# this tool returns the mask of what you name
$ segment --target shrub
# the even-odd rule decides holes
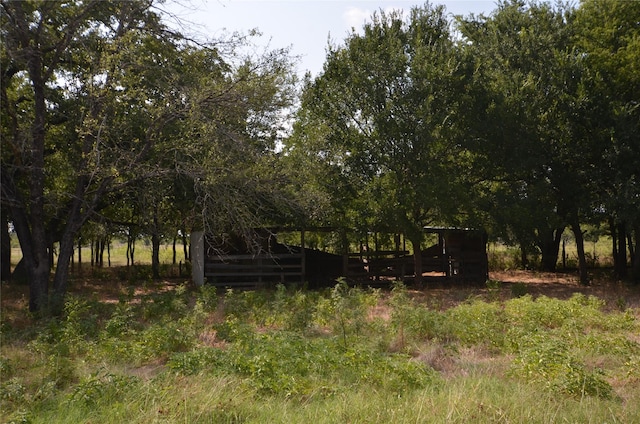
[[[528,292],[528,289],[525,283],[521,282],[515,282],[511,287],[511,295],[516,298],[525,296]]]
[[[498,303],[489,303],[479,300],[473,300],[470,302],[461,304],[449,310],[445,313],[446,323],[446,327],[451,335],[463,344],[468,346],[479,345],[495,348],[499,350],[503,348],[505,344],[504,336],[506,328],[506,323],[504,311]]]
[[[312,326],[318,298],[316,293],[299,290],[292,292],[288,291],[284,285],[280,284],[276,286],[275,297],[271,309],[272,309],[271,318],[272,323],[281,326],[286,330],[295,331],[304,331],[308,329]]]
[[[443,314],[432,310],[422,305],[416,305],[409,297],[405,286],[401,283],[395,283],[393,287],[389,303],[392,309],[391,314],[391,324],[396,333],[398,338],[397,342],[403,347],[413,340],[419,341],[419,340],[439,338],[447,338],[448,335],[444,325],[445,321]]]
[[[137,377],[118,375],[101,370],[83,379],[74,389],[70,395],[68,400],[72,403],[80,403],[85,406],[90,407],[94,407],[99,404],[108,404],[123,398],[128,393],[136,388],[141,383]]]
[[[225,351],[217,348],[205,347],[201,347],[188,352],[182,352],[174,353],[169,359],[167,363],[168,368],[182,375],[193,375],[204,371],[217,369],[228,363],[228,356]]]
[[[349,287],[345,280],[341,278],[331,291],[329,297],[323,297],[319,299],[315,315],[315,320],[318,324],[330,327],[334,333],[340,337],[344,348],[348,348],[350,336],[359,336],[367,323],[367,313],[369,309],[377,304],[379,297],[379,292],[375,291],[366,292],[356,287]]]
[[[112,337],[121,337],[128,334],[133,330],[135,323],[133,309],[130,305],[120,301],[111,317],[106,321],[103,332],[103,336]]]
[[[567,344],[560,340],[547,337],[537,334],[523,340],[520,350],[512,364],[512,374],[523,378],[527,381],[542,384],[550,391],[577,396],[594,396],[609,399],[614,391],[604,378],[604,374],[600,369],[588,370],[584,364],[571,354]]]

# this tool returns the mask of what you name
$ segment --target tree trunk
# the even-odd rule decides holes
[[[632,264],[634,263],[634,260],[636,252],[634,247],[633,238],[633,231],[629,231],[628,233],[627,231],[627,243],[629,251],[629,257]]]
[[[58,314],[62,312],[64,304],[64,297],[67,291],[68,273],[68,269],[71,257],[73,253],[73,248],[76,231],[71,227],[79,227],[78,223],[73,220],[74,217],[70,217],[70,222],[67,223],[67,227],[64,232],[61,238],[60,243],[58,259],[53,284],[52,309],[53,314]]]
[[[0,253],[1,257],[0,264],[0,281],[9,281],[11,278],[11,240],[9,232],[9,226],[8,211],[3,205],[0,212],[1,216],[0,223],[0,238],[1,236]]]
[[[134,233],[132,228],[130,227],[128,232],[127,239],[127,248],[126,252],[127,260],[127,266],[134,265],[135,240],[136,235]]]
[[[577,221],[573,221],[571,225],[572,231],[574,235],[576,242],[577,251],[579,262],[579,272],[580,284],[585,285],[589,284],[586,259],[584,247],[584,236],[580,227],[580,225]]]
[[[616,275],[619,279],[624,279],[628,276],[627,267],[626,242],[626,224],[623,222],[617,225],[617,236],[618,245],[617,249],[618,261],[618,265]]]
[[[555,272],[556,268],[561,239],[564,227],[553,229],[547,231],[542,234],[542,238],[539,242],[539,246],[541,250],[542,258],[542,270],[548,272]]]
[[[177,253],[176,249],[177,241],[177,234],[174,234],[172,248],[172,264],[175,265],[177,260]]]
[[[421,246],[422,238],[415,238],[411,237],[410,240],[412,244],[414,261],[414,282],[415,286],[419,289],[423,288],[423,277],[422,273],[423,269],[422,258],[422,251]]]
[[[152,274],[154,279],[160,279],[160,263],[159,258],[160,242],[159,227],[158,214],[157,207],[155,207],[153,217],[152,242]]]
[[[526,245],[524,243],[520,243],[521,263],[522,268],[527,270],[529,265],[528,261]]]
[[[190,259],[188,244],[186,232],[183,228],[182,233],[182,237],[184,256],[185,262],[189,261]]]
[[[633,275],[633,279],[636,284],[640,284],[640,254],[639,250],[640,242],[640,224],[637,224],[634,228],[635,241],[635,245],[632,270]]]
[[[612,244],[611,249],[612,254],[614,271],[614,275],[617,276],[619,269],[619,257],[617,249],[618,244],[617,241],[617,233],[615,223],[613,217],[609,217],[608,221],[611,237]]]
[[[50,265],[48,261],[48,254],[46,238],[41,236],[36,238],[30,227],[28,219],[25,210],[21,207],[17,205],[12,208],[12,215],[14,227],[20,243],[26,268],[30,291],[29,298],[29,310],[34,313],[39,312],[44,312],[48,307],[48,282],[50,269]],[[39,234],[36,230],[35,234]]]
[[[78,246],[77,244],[78,250],[78,268],[81,269],[82,267],[82,240],[80,236],[78,239]]]
[[[104,266],[104,254],[107,241],[107,237],[105,236],[101,238],[100,239],[99,258],[99,266],[102,267]]]

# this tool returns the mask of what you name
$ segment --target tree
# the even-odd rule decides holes
[[[194,44],[164,26],[151,0],[129,2],[73,1],[60,2],[2,1],[2,174],[2,204],[8,206],[30,275],[30,310],[45,312],[49,306],[48,283],[52,265],[49,254],[54,241],[60,244],[58,259],[53,280],[52,310],[60,312],[67,285],[68,266],[76,237],[86,221],[93,219],[111,203],[123,201],[144,183],[166,181],[169,176],[179,174],[192,178],[202,199],[217,199],[221,188],[232,183],[232,176],[248,164],[262,162],[255,159],[259,152],[267,154],[277,139],[276,127],[271,125],[290,99],[289,61],[284,51],[271,52],[256,61],[243,60],[235,67],[225,62],[214,44]],[[216,174],[220,185],[210,186],[212,175],[221,168],[234,172]],[[255,193],[244,189],[247,181],[235,181],[248,199]],[[232,54],[242,40],[233,38],[227,46]],[[210,167],[214,155],[220,167]],[[225,199],[240,203],[237,195]]]
[[[73,53],[81,43],[89,41],[103,25],[112,29],[109,19],[113,14],[108,4],[97,2],[70,3],[62,7],[56,3],[14,2],[2,1],[3,62],[2,101],[11,118],[7,123],[11,128],[4,128],[2,163],[2,200],[9,206],[14,224],[22,249],[30,279],[30,310],[35,311],[46,308],[50,265],[48,249],[51,244],[48,225],[51,221],[47,210],[50,200],[47,190],[53,183],[47,180],[46,168],[52,140],[48,137],[52,125],[56,124],[57,104],[52,103],[51,91],[55,91],[56,79],[68,64],[74,64]],[[88,174],[77,179],[75,197],[69,196],[69,212],[72,217],[68,222],[67,233],[62,244],[67,247],[82,223],[82,210]],[[90,136],[85,138],[83,153],[87,156],[91,151]],[[88,169],[88,160],[86,156],[79,160],[82,168]],[[59,268],[61,277],[57,278],[58,286],[65,284],[60,281],[64,271],[64,266]],[[78,36],[87,33],[87,38]]]
[[[587,281],[581,223],[592,213],[593,201],[592,194],[594,180],[586,173],[599,153],[584,135],[582,114],[589,104],[583,95],[584,62],[573,46],[573,39],[575,14],[572,8],[559,4],[555,8],[545,3],[509,1],[502,3],[490,17],[472,17],[461,21],[461,31],[468,42],[465,47],[476,62],[475,82],[481,95],[474,99],[474,111],[483,117],[471,126],[470,149],[477,153],[476,164],[480,173],[485,177],[492,213],[502,225],[510,228],[524,251],[533,241],[541,251],[543,270],[555,271],[562,231],[568,224],[575,233],[579,251],[581,282]]]
[[[454,223],[460,217],[458,208],[463,180],[464,153],[455,143],[457,108],[456,99],[464,86],[444,8],[427,5],[412,9],[407,20],[398,12],[379,12],[364,26],[362,35],[354,32],[345,40],[344,46],[330,46],[323,73],[305,89],[301,112],[305,125],[296,127],[298,133],[295,137],[303,149],[313,149],[316,160],[322,160],[340,173],[344,193],[354,197],[348,204],[353,226],[363,231],[372,230],[401,231],[411,240],[417,270],[421,269],[421,246],[424,225],[442,222]],[[421,283],[421,271],[416,271],[416,282]]]
[[[602,1],[586,0],[581,2],[576,19],[577,32],[575,42],[587,62],[590,75],[589,84],[585,86],[585,95],[591,99],[592,108],[585,111],[586,136],[594,143],[602,147],[591,171],[599,181],[595,191],[598,196],[593,208],[604,214],[604,219],[610,223],[616,275],[620,278],[625,278],[627,269],[626,242],[629,241],[629,252],[636,252],[633,260],[634,278],[640,279],[640,259],[636,253],[640,234],[640,136],[640,25],[640,2]],[[635,248],[631,238],[635,232]]]

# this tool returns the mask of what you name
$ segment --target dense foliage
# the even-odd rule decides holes
[[[638,64],[640,2],[584,1],[578,6],[513,0],[501,2],[490,15],[449,18],[439,6],[414,7],[406,17],[397,12],[376,14],[361,32],[353,32],[342,44],[330,47],[323,73],[306,85],[296,129],[290,141],[290,150],[325,164],[326,184],[337,188],[336,203],[348,203],[340,209],[351,227],[402,232],[413,241],[414,252],[420,251],[420,229],[424,224],[485,226],[493,236],[520,246],[525,267],[528,253],[540,252],[542,269],[555,271],[561,237],[566,227],[572,230],[577,246],[581,282],[588,283],[584,245],[585,225],[607,225],[616,243],[614,248],[619,278],[627,271],[627,243],[637,277],[640,265],[637,249],[640,196],[638,191],[640,100]]]
[[[287,51],[266,52],[256,58],[238,53],[248,39],[238,36],[220,40],[195,42],[165,26],[153,1],[115,2],[22,2],[2,1],[2,200],[3,234],[7,233],[10,220],[18,237],[31,291],[31,311],[60,310],[66,289],[68,268],[74,245],[79,237],[92,237],[108,243],[108,236],[120,233],[133,241],[140,233],[150,236],[154,249],[154,274],[158,276],[160,239],[171,233],[185,236],[195,227],[242,232],[266,220],[293,219],[300,212],[288,186],[291,175],[278,162],[275,150],[293,99],[295,77]],[[50,271],[54,268],[54,245],[57,251],[51,306],[48,293]]]

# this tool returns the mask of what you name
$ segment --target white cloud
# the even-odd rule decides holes
[[[370,19],[372,12],[366,9],[362,9],[357,7],[349,7],[342,15],[343,20],[348,29],[355,28],[357,31],[361,29],[366,20]]]
[[[374,11],[373,11],[352,6],[345,10],[342,15],[343,20],[349,31],[353,28],[355,28],[356,32],[360,32],[363,26],[367,22],[371,22],[371,16],[373,15]],[[395,11],[403,13],[405,8],[390,6],[382,9],[385,14],[390,14]],[[376,9],[375,13],[380,12],[380,9]]]

